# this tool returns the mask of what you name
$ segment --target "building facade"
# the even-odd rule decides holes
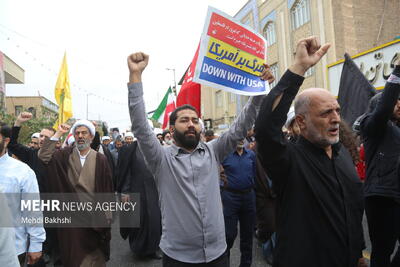
[[[329,88],[327,76],[327,66],[343,58],[345,52],[354,55],[392,41],[400,37],[400,1],[392,0],[377,1],[371,0],[249,0],[239,11],[235,16],[236,19],[251,27],[263,35],[267,41],[267,62],[270,66],[273,73],[278,80],[286,70],[293,62],[297,41],[303,38],[314,35],[319,37],[321,43],[331,43],[331,47],[326,56],[315,66],[306,73],[306,78],[301,89],[313,87]],[[202,110],[203,117],[216,132],[223,131],[233,120],[246,102],[247,97],[233,95],[229,93],[202,86]]]
[[[6,55],[0,51],[0,111],[5,110],[5,106],[6,84],[20,84],[24,83],[24,70]]]
[[[27,111],[32,113],[34,117],[41,117],[43,116],[48,118],[58,116],[58,105],[54,103],[46,98],[42,96],[7,96],[6,99],[6,112],[11,115],[18,116],[22,112]]]

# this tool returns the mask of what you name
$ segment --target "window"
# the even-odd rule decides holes
[[[291,10],[291,14],[292,26],[293,30],[298,28],[303,25],[309,21],[310,21],[310,11],[309,0],[298,0],[293,6]]]
[[[275,43],[276,41],[275,23],[271,21],[272,22],[268,22],[264,29],[263,34],[264,32],[264,37],[266,38],[267,42],[267,46],[269,46]]]
[[[275,78],[275,81],[274,82],[270,84],[270,86],[271,90],[274,86],[275,87],[278,82],[279,78],[278,68],[278,64],[277,63],[270,66],[271,73],[274,75]]]
[[[33,118],[36,118],[36,109],[34,107],[30,107],[29,109],[28,107],[28,112],[32,113]]]
[[[23,106],[21,105],[16,105],[15,108],[15,116],[18,116],[23,110]]]
[[[223,99],[222,99],[223,97],[221,89],[220,91],[217,91],[216,94],[216,106],[218,107],[222,107],[223,105]]]

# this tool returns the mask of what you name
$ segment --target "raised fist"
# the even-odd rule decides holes
[[[58,132],[62,134],[62,135],[69,132],[70,128],[71,127],[67,124],[62,124],[58,126]]]
[[[319,41],[316,36],[312,36],[307,38],[301,39],[298,43],[296,48],[296,52],[294,60],[294,64],[290,68],[290,70],[295,73],[303,76],[307,70],[319,62],[322,57],[326,54],[331,44],[325,44],[321,46]]]
[[[22,123],[28,121],[33,117],[32,113],[28,112],[22,112],[18,115],[17,120]]]
[[[148,63],[149,59],[149,56],[141,52],[136,52],[138,53],[131,54],[127,59],[129,70],[131,74],[135,73],[139,73],[141,74],[146,67]]]

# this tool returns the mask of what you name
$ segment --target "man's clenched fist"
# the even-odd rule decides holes
[[[18,116],[15,122],[14,126],[20,127],[22,123],[23,123],[30,120],[33,116],[32,113],[28,112],[21,112]]]
[[[61,124],[60,126],[59,124],[58,130],[60,133],[64,134],[69,132],[70,126],[67,124]]]
[[[127,61],[130,73],[129,83],[134,83],[141,82],[141,75],[143,71],[146,67],[148,63],[149,59],[149,56],[142,52],[139,52],[132,54],[128,57]]]

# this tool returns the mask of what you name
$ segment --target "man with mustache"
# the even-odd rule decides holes
[[[245,138],[248,130],[252,127],[260,104],[264,96],[251,97],[246,105],[229,130],[216,139],[208,143],[200,141],[201,126],[199,120],[198,111],[190,105],[184,105],[177,108],[170,114],[169,129],[175,142],[170,146],[162,146],[152,131],[147,122],[143,97],[142,78],[142,73],[148,64],[149,56],[140,52],[129,56],[127,61],[130,73],[128,86],[129,94],[129,106],[133,132],[137,139],[138,145],[143,155],[148,168],[153,175],[158,189],[162,220],[162,234],[160,247],[164,254],[163,259],[163,266],[189,266],[195,264],[202,264],[199,266],[229,266],[229,260],[226,251],[225,231],[219,184],[219,166],[227,154],[234,150],[238,141]],[[269,73],[263,77],[267,79],[274,76]]]
[[[28,147],[36,149],[40,148],[39,147],[39,143],[40,133],[34,133],[33,135],[32,133],[30,144],[29,142]]]
[[[274,191],[277,195],[276,204],[277,215],[276,220],[277,243],[274,252],[273,267],[305,266],[310,267],[345,267],[366,266],[362,254],[364,248],[362,219],[363,213],[363,204],[362,187],[358,177],[350,154],[339,142],[340,107],[335,97],[326,90],[315,88],[305,90],[298,95],[295,101],[295,119],[300,129],[300,136],[296,142],[289,142],[282,131],[290,107],[303,81],[305,72],[319,61],[329,49],[330,44],[320,45],[317,37],[309,37],[299,41],[296,48],[294,63],[284,75],[276,86],[264,100],[256,124],[256,141],[264,169],[273,182]]]
[[[60,125],[57,131],[50,139],[46,138],[43,145],[39,151],[39,157],[47,166],[47,172],[49,175],[46,180],[46,187],[50,193],[85,193],[86,197],[94,198],[96,193],[113,193],[112,174],[107,159],[104,155],[91,149],[90,145],[95,135],[95,127],[90,121],[84,120],[79,120],[73,126],[71,130],[75,139],[75,145],[71,147],[66,147],[59,150],[55,148],[57,141],[65,134],[69,132],[69,125],[65,124]],[[63,266],[79,267],[94,266],[106,266],[105,263],[109,258],[110,248],[109,244],[111,236],[110,227],[98,228],[88,228],[57,228],[58,243]],[[89,202],[95,199],[88,199]]]
[[[134,136],[131,132],[127,132],[125,135],[125,136],[124,140],[126,145],[131,145],[134,141]]]

